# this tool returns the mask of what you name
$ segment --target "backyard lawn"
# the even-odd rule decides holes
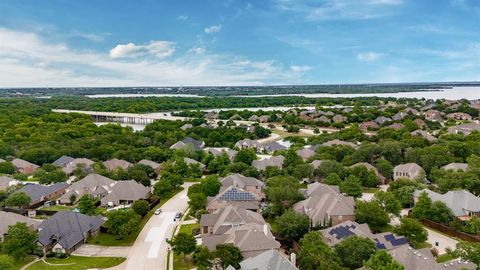
[[[134,242],[145,225],[148,221],[154,214],[155,210],[159,208],[172,197],[184,189],[181,188],[175,192],[167,198],[161,199],[159,204],[148,212],[148,214],[142,219],[138,230],[130,235],[120,240],[116,239],[116,236],[106,233],[100,233],[97,237],[87,240],[88,244],[91,244],[103,246],[131,246]]]
[[[91,268],[100,269],[109,268],[120,264],[125,261],[125,258],[107,257],[89,257],[71,256],[64,259],[51,258],[47,258],[46,263],[42,261],[37,262],[26,269],[29,270],[46,270],[53,269],[72,270],[76,270],[93,269]]]
[[[173,269],[176,270],[188,270],[196,267],[195,266],[193,263],[193,259],[192,256],[186,256],[185,260],[183,254],[182,255],[178,255],[174,253],[173,258],[174,256],[173,263]]]
[[[59,205],[55,205],[53,206],[45,207],[41,208],[41,210],[54,211],[69,211],[75,208],[76,207],[71,206]]]
[[[22,268],[24,266],[31,262],[37,258],[36,256],[29,256],[24,260],[19,262],[15,262],[14,267],[14,269],[18,269],[18,270]]]

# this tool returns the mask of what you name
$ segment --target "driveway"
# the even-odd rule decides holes
[[[161,215],[154,215],[147,223],[139,235],[134,244],[131,248],[128,254],[126,262],[118,266],[110,269],[115,270],[130,270],[165,269],[168,247],[166,240],[171,238],[175,227],[179,222],[174,222],[174,217],[177,212],[182,212],[183,214],[188,207],[188,201],[187,192],[189,187],[195,183],[185,183],[183,186],[184,190],[179,193],[168,201],[161,207],[162,211]]]
[[[131,249],[131,247],[100,246],[84,244],[78,249],[74,252],[73,251],[73,255],[81,256],[94,257],[122,257],[126,258],[128,255]]]
[[[429,243],[438,250],[439,254],[443,254],[446,253],[446,248],[450,248],[451,250],[455,250],[458,241],[442,234],[425,227],[428,233],[428,238],[427,242]],[[438,242],[439,246],[436,246],[436,242]]]

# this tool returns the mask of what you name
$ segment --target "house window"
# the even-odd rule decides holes
[[[208,233],[208,228],[209,227],[205,226],[203,228],[203,233],[206,234]]]

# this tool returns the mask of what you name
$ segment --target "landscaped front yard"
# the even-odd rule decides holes
[[[189,224],[181,225],[180,230],[179,228],[179,233],[184,232],[182,233],[192,234],[192,230],[198,228],[200,228],[200,224],[196,223],[192,223],[194,224]]]
[[[29,270],[47,270],[51,269],[72,270],[82,270],[95,268],[96,269],[100,269],[109,268],[120,264],[125,261],[125,258],[109,257],[89,257],[71,256],[65,259],[49,258],[46,259],[46,263],[42,261],[37,262],[26,269]]]
[[[188,270],[194,268],[195,268],[195,265],[193,263],[193,259],[191,255],[190,256],[186,256],[185,258],[185,260],[183,255],[178,255],[174,253],[173,258],[174,256],[173,265],[173,270]]]
[[[154,215],[155,210],[161,207],[167,201],[178,193],[184,189],[181,188],[175,192],[167,198],[161,199],[159,204],[148,212],[148,214],[140,221],[139,229],[135,232],[124,238],[119,240],[113,235],[106,233],[101,233],[96,237],[88,240],[87,243],[91,244],[103,246],[132,246],[141,231],[150,218]]]

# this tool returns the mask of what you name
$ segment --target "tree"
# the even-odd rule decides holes
[[[400,212],[402,208],[401,202],[396,198],[394,194],[390,192],[379,191],[374,194],[374,199],[384,208],[386,212],[399,216]]]
[[[138,230],[141,218],[140,216],[130,209],[126,210],[122,209],[112,211],[107,214],[108,219],[105,224],[105,226],[110,234],[115,235],[118,239],[122,239],[129,235],[135,231]]]
[[[375,254],[371,256],[369,260],[364,263],[364,265],[365,269],[372,270],[403,270],[404,268],[401,264],[394,260],[387,251],[383,250],[378,250]]]
[[[357,269],[362,267],[364,261],[369,260],[372,255],[376,252],[376,246],[374,242],[368,238],[364,238],[356,236],[352,236],[345,239],[334,247],[335,252],[342,262],[342,265],[350,269]]]
[[[206,270],[211,269],[212,265],[213,254],[209,251],[207,247],[203,246],[197,246],[197,247],[194,254],[193,255],[193,260],[196,267],[200,270]]]
[[[375,166],[378,170],[381,175],[382,175],[387,179],[392,179],[393,177],[393,167],[391,163],[387,160],[382,158],[381,159],[377,159],[375,162]]]
[[[16,170],[16,169],[11,162],[0,162],[0,174],[15,174]]]
[[[466,222],[464,229],[467,232],[471,234],[477,235],[480,234],[480,218],[476,216],[473,216],[470,220]]]
[[[194,193],[189,195],[189,199],[190,199],[188,203],[192,211],[195,212],[199,210],[201,210],[205,208],[207,203],[207,197],[202,193]]]
[[[480,269],[480,243],[466,242],[459,242],[458,244],[457,242],[455,253],[464,260],[469,261],[476,265],[477,266],[476,270]]]
[[[213,196],[217,195],[220,189],[221,185],[219,181],[217,176],[209,176],[202,179],[201,185],[201,189],[203,193],[207,196]]]
[[[402,223],[393,229],[395,233],[406,237],[406,238],[412,246],[415,246],[422,243],[426,241],[428,237],[428,233],[420,222],[414,219],[406,217],[402,218],[400,222]]]
[[[390,220],[387,213],[379,203],[375,201],[365,202],[361,201],[357,201],[356,206],[355,213],[356,221],[359,223],[367,223],[372,231],[377,232],[381,231],[382,228],[387,225]]]
[[[137,200],[139,201],[135,201],[132,205],[132,210],[139,215],[143,217],[144,216],[149,212],[150,208],[150,207],[147,201],[143,200]]]
[[[71,204],[73,205],[77,199],[77,195],[75,194],[71,194],[69,198],[69,200],[70,204]]]
[[[304,236],[300,241],[299,268],[305,270],[339,270],[344,268],[341,265],[341,261],[333,250],[324,242],[320,232],[316,231],[312,231],[304,235]]]
[[[215,257],[220,258],[222,268],[225,269],[230,265],[234,267],[235,269],[239,269],[240,267],[240,263],[243,259],[243,257],[238,247],[234,246],[230,244],[224,244],[220,245],[217,245],[216,248]]]
[[[310,223],[309,218],[305,215],[301,214],[291,211],[286,211],[283,215],[276,218],[275,222],[278,228],[278,232],[281,236],[286,238],[289,240],[296,240],[300,239],[303,235],[309,231]]]
[[[405,186],[401,187],[392,192],[395,196],[400,202],[403,207],[408,207],[408,208],[412,207],[412,206],[414,202],[413,198],[413,194],[415,190],[415,187],[413,186]]]
[[[5,270],[15,270],[14,263],[14,261],[10,256],[6,255],[0,255],[0,269]]]
[[[335,173],[331,173],[326,177],[325,177],[323,182],[328,185],[340,185],[342,181],[342,180],[339,175]]]
[[[275,215],[281,215],[284,211],[286,209],[290,207],[295,203],[304,198],[299,191],[299,182],[296,178],[289,176],[277,176],[267,179],[267,187],[265,193],[268,199],[273,205],[273,211]]]
[[[174,188],[171,184],[171,183],[165,180],[159,180],[154,186],[154,195],[158,196],[161,200],[162,199],[166,198],[171,195]]]
[[[31,201],[31,198],[24,192],[14,192],[16,193],[12,193],[5,201],[6,206],[25,207],[29,205]]]
[[[315,175],[322,177],[322,178],[327,176],[332,173],[335,173],[343,178],[344,172],[343,166],[338,162],[333,160],[324,160],[315,170]]]
[[[412,217],[421,220],[429,218],[431,211],[432,205],[432,201],[431,199],[426,192],[422,192],[419,197],[417,202],[412,210]]]
[[[430,219],[436,222],[441,223],[447,224],[449,221],[453,220],[454,217],[450,208],[448,208],[446,204],[440,201],[436,201],[432,203],[432,205],[430,213]]]
[[[236,162],[240,162],[244,163],[248,165],[251,165],[253,161],[257,159],[257,157],[254,149],[243,149],[239,151],[238,152],[235,157],[234,161]]]
[[[359,179],[353,175],[349,175],[340,185],[340,190],[342,193],[346,193],[348,196],[352,196],[356,198],[361,196],[362,194],[362,187]]]
[[[17,261],[21,261],[29,254],[33,253],[37,248],[36,242],[38,237],[36,232],[30,230],[25,223],[20,223],[20,222],[12,226],[9,226],[7,235],[2,245],[2,249],[5,253],[9,255]]]
[[[88,215],[94,215],[95,213],[96,208],[95,204],[95,200],[91,198],[88,194],[84,194],[79,201],[77,208],[79,209],[80,213]]]
[[[196,241],[193,235],[187,233],[181,232],[176,235],[173,238],[170,243],[174,252],[179,255],[183,253],[185,259],[186,255],[190,254],[195,251],[196,247]]]

